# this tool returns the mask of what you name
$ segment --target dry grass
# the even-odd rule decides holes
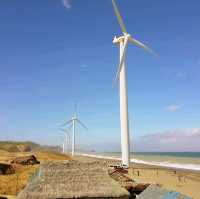
[[[58,160],[66,160],[70,159],[70,157],[64,154],[58,153],[59,152],[50,151],[52,152],[47,151],[45,152],[36,152],[34,153],[39,161],[43,161]]]
[[[0,195],[15,195],[25,187],[30,178],[35,172],[39,167],[39,165],[35,165],[31,166],[32,165],[25,166],[17,165],[19,166],[15,166],[16,173],[11,175],[0,175]],[[54,152],[47,151],[45,152],[35,152],[34,154],[38,159],[41,162],[49,160],[65,160],[70,159],[70,157],[66,155]],[[14,158],[17,157],[26,155],[30,155],[32,153],[9,153],[5,151],[0,151],[0,161],[9,162]]]

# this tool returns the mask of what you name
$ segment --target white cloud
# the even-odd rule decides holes
[[[178,111],[181,107],[181,106],[176,104],[172,104],[165,107],[166,112],[167,111],[170,112],[174,112]]]
[[[70,0],[62,0],[63,6],[67,9],[69,10],[71,7],[71,5]]]
[[[136,147],[137,151],[187,151],[200,151],[200,147],[199,143],[200,137],[200,128],[189,128],[187,129],[177,129],[163,132],[159,132],[154,134],[147,135],[140,138],[140,140],[136,143]]]
[[[171,137],[167,138],[164,138],[160,140],[160,143],[163,144],[171,144],[169,143],[173,144],[171,143],[176,143],[177,141],[176,137]]]

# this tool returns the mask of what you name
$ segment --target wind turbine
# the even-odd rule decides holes
[[[72,130],[73,128],[72,143],[72,156],[76,155],[75,154],[75,143],[76,139],[75,141],[76,136],[75,138],[76,128],[77,124],[80,124],[83,128],[87,130],[88,129],[78,118],[76,112],[75,112],[72,117],[71,120],[68,121],[62,125],[62,126],[66,125],[71,124]]]
[[[62,141],[62,152],[64,155],[65,151],[65,139],[63,142],[63,137],[61,141]],[[61,137],[60,136],[60,138],[61,138]]]
[[[62,147],[62,152],[64,155],[65,151],[65,142],[63,140]]]
[[[128,101],[127,86],[126,73],[125,60],[126,50],[129,42],[153,54],[155,54],[151,49],[144,44],[132,37],[127,31],[124,23],[117,6],[115,0],[112,0],[113,8],[123,34],[123,35],[117,38],[115,35],[113,42],[115,44],[119,44],[120,48],[120,64],[119,64],[115,79],[114,80],[114,84],[116,83],[119,78],[120,108],[120,115],[121,135],[121,141],[122,161],[122,166],[124,166],[129,167],[130,159],[130,154],[129,133],[129,127],[128,106]]]
[[[64,142],[63,149],[63,153],[68,152],[69,147],[68,149],[69,145],[70,147],[70,134],[68,130],[61,128],[59,129],[64,133],[64,137],[65,137],[63,144]]]

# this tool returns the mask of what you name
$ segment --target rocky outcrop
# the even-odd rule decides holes
[[[15,164],[28,165],[40,164],[40,163],[34,155],[29,155],[31,156],[26,156],[18,157],[11,161],[12,164]]]
[[[5,175],[14,174],[15,172],[15,171],[12,165],[10,164],[4,163],[0,163],[0,175]]]

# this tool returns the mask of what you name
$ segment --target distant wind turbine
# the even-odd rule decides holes
[[[114,84],[116,83],[119,78],[120,100],[120,114],[121,134],[121,141],[122,161],[122,165],[128,167],[129,167],[130,159],[130,154],[129,133],[129,128],[128,107],[128,99],[127,88],[126,71],[125,62],[126,50],[129,42],[153,54],[155,54],[151,49],[144,44],[132,37],[131,36],[126,30],[126,28],[115,1],[116,0],[112,0],[113,8],[123,34],[123,35],[117,38],[115,35],[113,42],[115,44],[119,44],[120,48],[120,64],[119,64],[115,79],[114,80]]]
[[[63,141],[62,146],[62,153],[65,153],[65,141]]]
[[[61,126],[63,126],[71,124],[72,130],[73,128],[72,143],[72,156],[76,155],[75,154],[75,145],[76,137],[75,132],[76,134],[76,128],[77,124],[80,124],[83,128],[87,130],[88,129],[78,118],[76,112],[75,112],[72,117],[71,120],[68,121]]]
[[[70,143],[70,134],[68,130],[61,128],[60,129],[64,134],[64,143],[63,141],[64,144],[63,149],[63,153],[67,153],[69,151]]]

